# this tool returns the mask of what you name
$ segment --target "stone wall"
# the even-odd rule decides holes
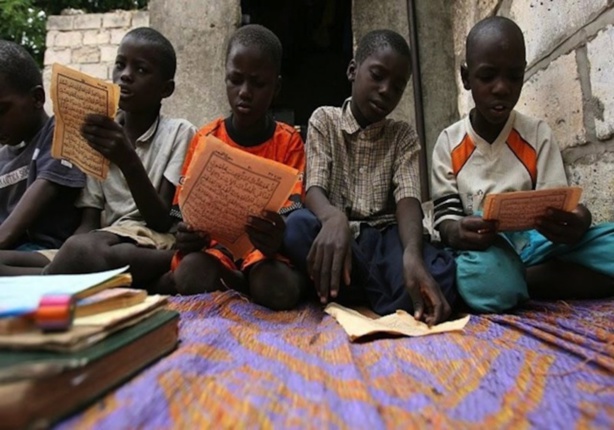
[[[149,26],[149,13],[145,11],[118,11],[104,14],[84,14],[80,12],[49,17],[47,23],[46,50],[44,60],[45,67],[43,72],[45,87],[48,93],[52,64],[57,62],[96,77],[104,79],[112,79],[112,72],[118,46],[125,33],[134,28],[145,26]],[[49,96],[45,108],[51,113],[52,108]]]
[[[562,2],[527,0],[468,0],[451,2],[454,42],[456,83],[459,90],[458,107],[461,116],[466,115],[472,106],[470,94],[463,90],[458,70],[464,58],[464,40],[471,27],[482,18],[495,14],[509,17],[517,22],[522,29],[526,38],[528,67],[522,95],[517,107],[519,111],[545,119],[549,124],[562,151],[570,183],[581,185],[584,190],[583,200],[591,210],[596,221],[614,220],[614,8],[610,0],[579,0]]]

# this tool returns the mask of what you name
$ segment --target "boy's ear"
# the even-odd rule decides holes
[[[280,74],[277,78],[274,95],[277,96],[278,96],[281,90],[282,82],[282,77]]]
[[[45,103],[46,97],[44,89],[42,85],[37,85],[30,90],[30,94],[33,99],[35,108],[39,109],[43,108]]]
[[[349,64],[346,72],[348,79],[350,82],[354,82],[356,74],[357,65],[355,59],[352,59]]]
[[[173,79],[170,79],[164,84],[161,95],[162,95],[162,98],[167,98],[171,96],[174,92],[175,87],[175,83]]]
[[[460,69],[461,79],[463,83],[463,85],[466,90],[470,90],[471,89],[469,79],[469,74],[468,67],[466,62],[465,62],[461,64]]]

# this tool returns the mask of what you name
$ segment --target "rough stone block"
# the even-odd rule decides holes
[[[80,67],[82,72],[94,77],[106,80],[108,78],[107,73],[107,65],[103,64],[85,64]]]
[[[100,60],[100,51],[98,47],[92,46],[85,46],[75,49],[73,49],[72,53],[71,62],[79,64],[98,63]]]
[[[566,166],[570,184],[577,185],[583,187],[583,192],[582,201],[590,210],[593,216],[593,221],[597,223],[607,221],[614,222],[614,182],[614,152],[607,152],[603,154],[588,156]]]
[[[100,46],[100,61],[104,63],[107,63],[114,62],[116,57],[117,51],[117,46],[113,45],[111,46]]]
[[[123,11],[116,11],[118,12],[106,13],[103,15],[102,24],[103,28],[125,28],[130,26],[131,20],[131,12]]]
[[[115,64],[109,64],[111,65],[107,65],[107,78],[109,81],[113,81],[113,73],[115,66]]]
[[[53,45],[49,46],[62,47],[77,47],[81,46],[82,42],[82,33],[79,31],[67,31],[65,32],[58,32],[55,36]]]
[[[111,29],[110,32],[110,43],[114,45],[118,45],[120,44],[122,39],[127,32],[129,30],[125,29]]]
[[[47,30],[71,30],[73,27],[73,16],[61,15],[48,16],[46,26]]]
[[[46,47],[53,47],[55,44],[55,36],[60,33],[59,32],[55,30],[49,30],[51,31],[47,31],[45,43]]]
[[[587,44],[588,57],[590,65],[590,77],[593,100],[592,106],[595,117],[595,122],[597,138],[601,140],[605,140],[614,136],[614,27],[609,26],[606,30],[598,34],[596,38],[591,41]]]
[[[603,10],[608,7],[608,0],[574,0],[562,1],[540,0],[517,0],[512,3],[510,17],[516,21],[523,30],[527,47],[527,62],[530,64],[551,52],[557,45],[588,23]]]
[[[45,50],[44,61],[44,65],[50,65],[54,63],[66,64],[70,63],[71,59],[71,49],[68,48],[64,49],[57,49],[49,48]]]
[[[558,58],[550,64],[548,68],[533,75],[530,80],[525,83],[521,97],[517,105],[519,111],[546,121],[552,129],[556,140],[561,149],[572,147],[585,144],[587,140],[583,118],[584,112],[582,94],[575,55],[575,51]]]
[[[83,36],[83,40],[82,41],[83,45],[101,45],[108,44],[110,40],[110,32],[105,30],[86,30],[82,32]]]
[[[101,27],[102,19],[102,14],[85,14],[81,15],[75,15],[73,25],[75,29],[98,29]]]
[[[136,11],[138,12],[133,12],[131,24],[132,29],[133,28],[144,27],[148,27],[149,25],[149,13],[145,11]]]

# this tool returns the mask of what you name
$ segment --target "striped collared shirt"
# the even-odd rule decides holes
[[[306,172],[306,190],[315,186],[323,189],[332,205],[342,210],[348,218],[353,236],[357,237],[360,232],[360,223],[366,223],[377,228],[382,228],[395,223],[396,203],[403,198],[412,197],[420,199],[419,168],[418,156],[420,147],[414,130],[405,122],[386,119],[362,129],[353,115],[350,108],[351,99],[347,99],[341,108],[331,107],[321,107],[315,111],[310,119],[306,144],[307,165]]]

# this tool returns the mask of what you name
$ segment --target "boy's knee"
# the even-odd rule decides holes
[[[216,291],[218,289],[219,280],[221,276],[221,270],[219,264],[215,258],[207,254],[200,252],[185,255],[173,273],[173,277],[176,289],[179,294],[186,295],[191,295]]]
[[[249,275],[249,285],[250,295],[253,301],[261,305],[274,310],[289,310],[294,308],[299,304],[302,295],[303,285],[300,275],[286,264],[275,260],[266,260],[259,263],[252,268]]]
[[[321,224],[315,215],[307,209],[301,209],[293,212],[286,218],[286,228],[283,241],[282,253],[287,256],[300,271],[306,272],[306,260],[313,242],[317,236],[321,228]]]
[[[456,263],[451,253],[443,249],[439,249],[430,243],[425,243],[423,247],[423,257],[426,265],[429,272],[440,288],[449,305],[453,306],[458,296],[456,288]]]
[[[286,228],[284,238],[284,244],[291,246],[294,244],[313,240],[319,231],[320,227],[320,223],[316,216],[308,209],[300,209],[291,213],[286,219]]]
[[[464,251],[456,258],[457,272],[457,282],[458,292],[467,304],[475,311],[494,313],[506,311],[529,299],[525,275],[525,269],[520,259],[513,251],[493,246],[485,251]]]

